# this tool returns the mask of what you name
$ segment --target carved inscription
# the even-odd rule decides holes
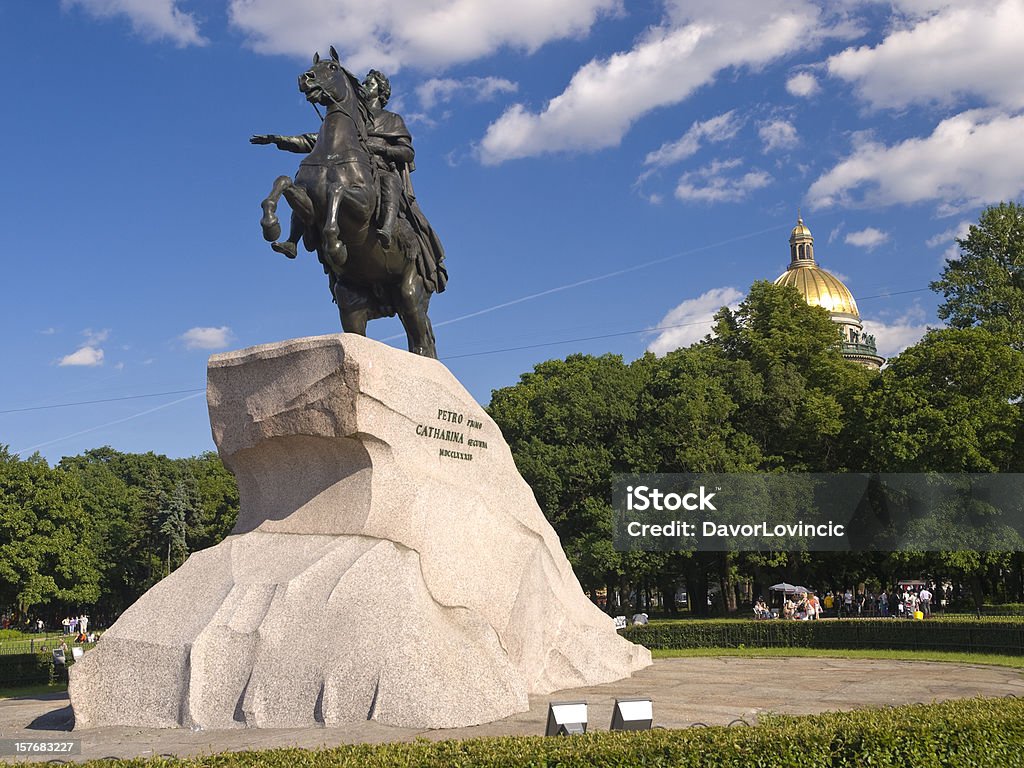
[[[487,442],[474,436],[474,432],[483,428],[482,422],[457,411],[442,409],[436,409],[436,424],[417,424],[415,430],[417,435],[425,439],[438,441],[446,444],[438,448],[440,457],[472,462],[475,453],[467,449],[488,449]]]

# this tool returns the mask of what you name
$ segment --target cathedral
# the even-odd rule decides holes
[[[843,357],[877,371],[884,362],[884,358],[878,355],[874,337],[864,333],[863,327],[854,297],[849,290],[839,279],[817,265],[814,257],[813,236],[800,217],[790,236],[790,264],[786,271],[774,281],[776,285],[787,285],[795,287],[809,305],[822,307],[829,312],[833,321],[841,328],[843,340],[841,350]]]

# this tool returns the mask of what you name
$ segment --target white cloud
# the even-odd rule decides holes
[[[80,348],[74,352],[62,358],[59,362],[59,366],[81,366],[92,367],[102,365],[104,358],[104,351],[100,348],[87,345]]]
[[[56,328],[52,327],[47,328],[39,331],[40,334],[45,335],[55,335],[57,332]]]
[[[347,67],[357,72],[373,66],[392,73],[407,65],[426,69],[437,68],[486,56],[508,46],[533,52],[547,42],[584,35],[598,18],[620,12],[620,0],[562,0],[556,4],[545,0],[520,0],[510,3],[500,0],[391,0],[379,3],[367,3],[353,0],[229,0],[229,16],[232,24],[242,32],[258,52],[310,56],[315,49],[324,52],[331,43],[338,48]]]
[[[725,305],[735,310],[745,294],[731,287],[723,287],[709,290],[697,298],[685,300],[666,314],[658,324],[658,336],[648,345],[647,350],[660,356],[679,348],[688,346],[701,340],[712,330],[714,314]]]
[[[792,95],[800,97],[809,97],[814,95],[820,91],[820,86],[816,77],[812,74],[808,72],[801,72],[789,78],[786,83],[786,90]]]
[[[949,215],[963,209],[1018,197],[1024,190],[1024,154],[1014,150],[1024,144],[1024,115],[1012,117],[974,109],[941,121],[930,136],[909,139],[889,147],[867,139],[854,148],[853,154],[824,174],[811,185],[808,195],[814,207],[905,204],[932,201],[939,202],[939,214]]]
[[[971,221],[963,220],[955,227],[946,230],[933,236],[926,241],[927,247],[933,248],[944,245],[947,246],[943,253],[939,265],[944,266],[947,261],[960,258],[960,251],[956,240],[966,238],[969,233],[969,229],[972,223]]]
[[[107,341],[110,335],[110,329],[95,330],[88,328],[81,332],[85,339],[81,346],[74,352],[65,356],[58,362],[58,366],[75,366],[94,367],[104,364],[104,351],[99,345]]]
[[[234,338],[230,328],[225,326],[219,327],[195,327],[187,331],[180,337],[185,343],[187,349],[204,349],[209,350],[226,348]]]
[[[79,6],[94,16],[104,18],[119,16],[127,17],[136,33],[150,40],[169,39],[180,47],[192,45],[205,45],[208,41],[199,33],[199,26],[194,15],[178,9],[176,0],[61,0],[65,8]]]
[[[504,78],[490,77],[468,77],[463,79],[443,78],[433,78],[416,87],[416,92],[423,109],[429,110],[439,103],[449,102],[458,94],[466,94],[472,101],[486,101],[492,99],[500,93],[515,93],[518,89],[518,84]]]
[[[759,126],[758,134],[764,145],[764,151],[768,152],[776,150],[793,148],[799,144],[799,138],[795,126],[791,123],[782,119],[775,119],[763,123]]]
[[[823,33],[819,26],[820,10],[803,0],[767,4],[745,0],[726,2],[690,2],[678,7],[669,23],[649,30],[631,50],[589,62],[575,73],[565,90],[536,114],[520,103],[512,106],[488,128],[479,146],[480,161],[489,165],[551,152],[596,150],[617,145],[633,123],[653,109],[680,102],[728,68],[758,68],[786,54],[814,43]]]
[[[733,202],[741,200],[752,191],[768,185],[771,181],[771,176],[764,171],[754,170],[738,176],[729,176],[724,173],[740,167],[742,163],[737,159],[723,161],[714,161],[710,164],[695,171],[685,173],[680,177],[675,192],[677,198],[684,201],[725,202]]]
[[[880,319],[863,319],[864,328],[866,332],[875,336],[878,353],[884,357],[889,358],[893,357],[920,340],[930,327],[924,321],[926,312],[920,307],[916,305],[890,323]]]
[[[954,3],[902,3],[902,10],[915,15],[907,24],[898,26],[878,46],[849,48],[829,58],[827,64],[829,73],[853,84],[858,94],[876,107],[900,107],[913,103],[950,103],[955,97],[969,95],[982,98],[989,104],[1014,109],[1024,107],[1024,81],[1019,74],[1024,67],[1024,4],[1019,0],[974,0]]]
[[[845,237],[844,242],[858,247],[864,248],[870,251],[885,243],[889,240],[889,234],[873,227],[868,227],[862,230],[848,233]]]
[[[742,124],[735,116],[736,111],[732,110],[701,122],[695,121],[685,133],[677,140],[665,143],[658,149],[648,154],[643,164],[659,167],[666,166],[690,157],[699,150],[702,140],[713,142],[722,142],[735,136]]]

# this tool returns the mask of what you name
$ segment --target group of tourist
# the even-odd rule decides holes
[[[88,630],[89,618],[87,614],[82,614],[78,617],[72,616],[65,617],[61,622],[63,629],[63,634],[68,635],[86,635]]]
[[[925,584],[917,588],[900,585],[890,591],[883,589],[878,593],[856,593],[849,588],[842,592],[828,590],[820,600],[813,591],[786,594],[780,608],[772,609],[764,598],[759,598],[754,605],[753,610],[755,619],[766,619],[777,618],[799,620],[816,620],[825,615],[842,618],[867,617],[927,618],[931,617],[935,593]]]
[[[46,622],[42,618],[19,616],[13,612],[5,611],[0,616],[0,629],[20,629],[32,633],[44,634],[47,630]],[[61,622],[63,634],[76,636],[74,642],[86,642],[90,634],[88,629],[90,622],[89,616],[83,613],[77,616],[66,616]]]
[[[764,619],[779,618],[791,620],[817,620],[822,616],[824,609],[822,602],[814,593],[808,592],[785,596],[781,609],[775,610],[771,609],[763,598],[759,598],[754,605],[754,614],[756,619]]]
[[[915,586],[907,585],[899,585],[890,591],[883,588],[879,593],[869,592],[854,593],[849,587],[842,593],[827,593],[824,599],[826,609],[834,609],[838,617],[892,617],[913,619],[918,612],[922,618],[929,618],[932,613],[932,607],[936,599],[936,593],[942,588],[937,588],[935,593],[926,585]]]
[[[45,622],[40,618],[35,618],[23,617],[23,621],[19,621],[17,615],[6,611],[0,618],[0,628],[5,630],[10,629],[21,629],[26,632],[34,632],[41,633],[45,631]]]

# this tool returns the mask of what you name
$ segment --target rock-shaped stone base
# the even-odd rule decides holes
[[[217,728],[334,725],[371,718],[395,726],[439,728],[481,724],[527,709],[527,695],[618,680],[651,663],[649,651],[619,638],[611,621],[583,593],[553,531],[518,472],[498,428],[443,365],[360,337],[346,334],[293,340],[211,357],[207,392],[214,437],[225,464],[238,478],[242,510],[232,535],[219,545],[197,553],[127,610],[93,651],[72,667],[70,692],[77,727],[116,725]]]

